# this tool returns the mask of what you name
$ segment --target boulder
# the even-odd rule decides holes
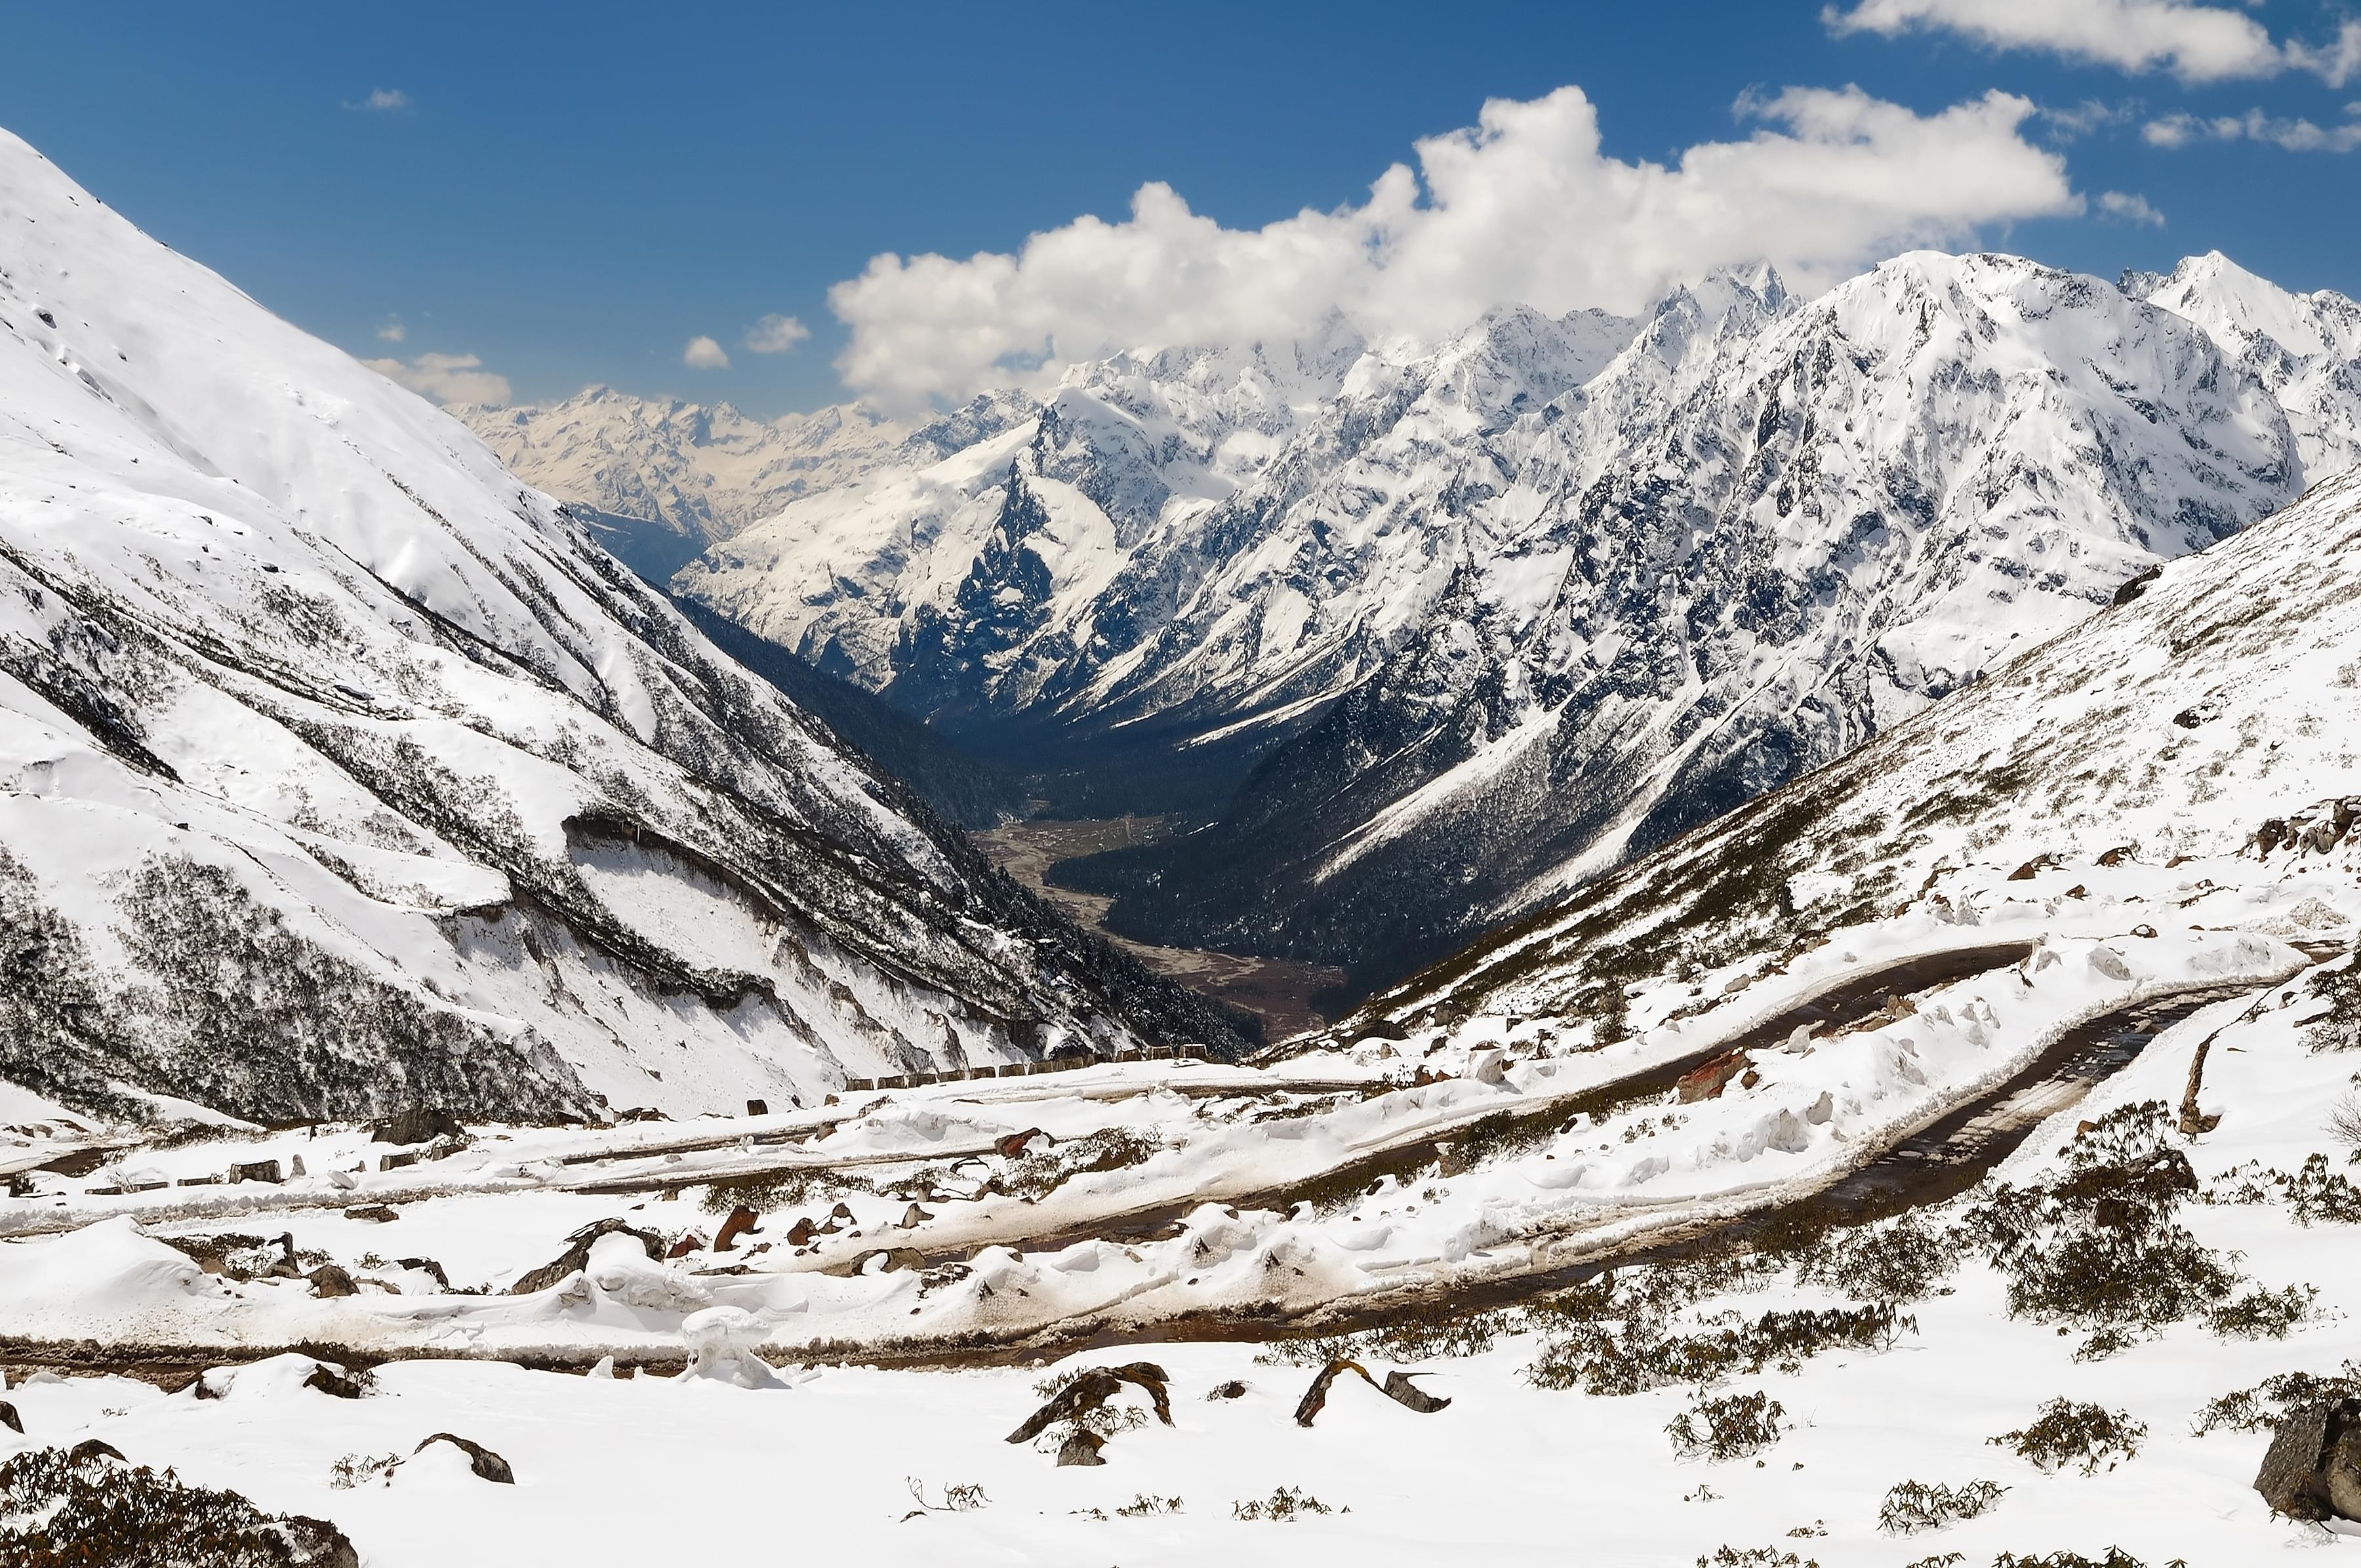
[[[1104,1466],[1106,1462],[1100,1452],[1106,1441],[1103,1435],[1077,1428],[1061,1444],[1057,1460],[1058,1466]]]
[[[620,1232],[637,1238],[651,1261],[663,1261],[667,1245],[657,1234],[631,1225],[620,1217],[599,1220],[571,1234],[566,1249],[551,1262],[526,1273],[509,1288],[507,1294],[524,1295],[551,1288],[586,1266],[591,1247],[600,1237]]]
[[[2299,1407],[2280,1420],[2254,1485],[2274,1512],[2290,1519],[2314,1521],[2334,1519],[2361,1521],[2361,1397]]]
[[[757,1233],[757,1214],[749,1207],[741,1205],[733,1209],[718,1232],[712,1248],[716,1252],[732,1251],[735,1240],[741,1235]]]
[[[1679,1078],[1675,1085],[1678,1102],[1688,1103],[1719,1097],[1730,1082],[1753,1065],[1745,1051],[1732,1051],[1714,1058]]]
[[[424,1144],[440,1138],[466,1139],[469,1135],[454,1116],[442,1109],[412,1106],[401,1111],[372,1124],[371,1142],[401,1146]]]
[[[476,1442],[447,1432],[438,1432],[421,1442],[413,1451],[413,1454],[423,1452],[431,1444],[440,1442],[451,1444],[467,1455],[472,1472],[485,1481],[501,1484],[514,1484],[512,1468],[503,1457]]]
[[[302,1386],[338,1398],[357,1399],[363,1397],[365,1389],[360,1380],[326,1363],[320,1363],[305,1379]]]
[[[21,1435],[25,1431],[19,1415],[13,1404],[4,1399],[0,1399],[0,1423]]]
[[[397,1211],[385,1205],[365,1205],[346,1208],[343,1211],[344,1216],[352,1220],[380,1223],[396,1222],[401,1216]]]
[[[316,1297],[324,1298],[348,1297],[357,1293],[358,1287],[350,1273],[339,1266],[330,1263],[316,1267],[306,1277]]]
[[[1078,1420],[1102,1408],[1127,1384],[1148,1392],[1157,1417],[1166,1426],[1173,1425],[1168,1388],[1169,1378],[1161,1365],[1143,1362],[1116,1366],[1086,1369],[1036,1411],[1005,1440],[1013,1444],[1031,1442],[1055,1421]],[[1061,1453],[1060,1463],[1099,1464],[1094,1444],[1091,1459],[1068,1461]]]

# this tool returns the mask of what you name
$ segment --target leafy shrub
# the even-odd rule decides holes
[[[1300,1489],[1281,1486],[1267,1499],[1250,1499],[1233,1502],[1233,1518],[1241,1520],[1263,1520],[1291,1522],[1302,1517],[1331,1514],[1336,1510]]]
[[[1784,1406],[1759,1391],[1715,1398],[1703,1398],[1667,1425],[1665,1430],[1681,1459],[1702,1457],[1717,1462],[1724,1462],[1755,1453],[1775,1443],[1783,1433]]]
[[[1513,1310],[1488,1310],[1451,1317],[1419,1314],[1414,1308],[1401,1321],[1373,1330],[1345,1335],[1319,1336],[1277,1343],[1256,1354],[1257,1364],[1321,1366],[1334,1359],[1381,1360],[1402,1363],[1479,1355],[1492,1349],[1501,1335],[1518,1332],[1527,1324],[1526,1314]]]
[[[1823,1285],[1857,1301],[1908,1303],[1935,1294],[1957,1266],[1960,1250],[1953,1236],[1910,1214],[1888,1223],[1830,1235],[1805,1253],[1796,1268],[1799,1282]]]
[[[741,1205],[763,1215],[784,1208],[800,1207],[821,1196],[835,1200],[849,1192],[875,1192],[873,1184],[857,1174],[838,1169],[815,1168],[785,1171],[771,1175],[710,1184],[699,1203],[704,1213],[722,1217]]]
[[[1909,1535],[1938,1529],[1955,1521],[1977,1518],[1992,1509],[2007,1488],[1989,1481],[1976,1480],[1956,1489],[1942,1484],[1928,1485],[1907,1480],[1890,1488],[1881,1507],[1878,1528],[1890,1534]]]
[[[2133,1330],[2155,1329],[2212,1309],[2232,1292],[2239,1279],[2228,1258],[2205,1247],[2170,1217],[2199,1188],[2185,1155],[2166,1141],[2171,1123],[2164,1102],[2153,1101],[2113,1111],[2059,1151],[2067,1168],[2058,1179],[2020,1189],[2004,1183],[1963,1216],[1963,1233],[2005,1277],[2011,1315],[2080,1325],[2096,1332],[2084,1357],[2120,1348]]]
[[[1938,1554],[1933,1554],[1913,1562],[1905,1568],[1955,1568],[1965,1562],[1964,1553],[1956,1551]]]
[[[103,1563],[114,1568],[291,1568],[336,1561],[337,1549],[349,1555],[352,1547],[334,1526],[315,1519],[268,1516],[236,1493],[185,1486],[171,1472],[128,1466],[105,1457],[78,1458],[53,1447],[19,1453],[0,1465],[0,1560],[14,1568],[72,1568]]]
[[[2112,1545],[2103,1559],[2094,1559],[2077,1552],[2063,1550],[2039,1555],[2023,1555],[2004,1552],[1994,1558],[1993,1568],[2146,1568],[2145,1563]],[[2186,1564],[2177,1559],[2166,1568],[2186,1568]]]
[[[1034,1150],[1009,1161],[997,1179],[1003,1191],[1026,1199],[1039,1199],[1075,1176],[1122,1169],[1145,1162],[1164,1147],[1155,1132],[1139,1132],[1122,1127],[1109,1127],[1065,1143]]]
[[[2331,1172],[2325,1154],[2313,1153],[2295,1175],[2282,1179],[2292,1218],[2301,1225],[2309,1227],[2316,1223],[2361,1223],[2361,1189],[2341,1173]]]
[[[1752,1322],[1721,1321],[1687,1334],[1670,1333],[1660,1318],[1636,1307],[1619,1331],[1593,1321],[1575,1321],[1557,1331],[1525,1373],[1529,1381],[1544,1388],[1579,1387],[1595,1395],[1626,1395],[1675,1385],[1709,1386],[1730,1376],[1756,1376],[1772,1366],[1792,1374],[1812,1356],[1832,1349],[1883,1350],[1903,1332],[1916,1332],[1916,1319],[1897,1314],[1891,1305],[1879,1304],[1851,1310],[1829,1309],[1766,1312]]]
[[[330,1485],[335,1489],[352,1489],[372,1484],[390,1484],[393,1472],[403,1464],[403,1456],[398,1453],[372,1455],[352,1453],[340,1457],[332,1464]]]
[[[2053,1473],[2076,1464],[2086,1476],[2136,1456],[2148,1429],[2124,1411],[2111,1412],[2097,1405],[2061,1398],[2048,1400],[2030,1425],[1988,1440],[1993,1445],[2009,1448],[2041,1470]]]
[[[1139,1493],[1130,1504],[1118,1507],[1115,1511],[1118,1516],[1127,1518],[1174,1515],[1183,1511],[1182,1499],[1179,1497],[1161,1498]]]
[[[2220,1429],[2248,1432],[2276,1426],[2293,1409],[2361,1395],[2361,1365],[2347,1360],[2340,1373],[2323,1376],[2301,1371],[2275,1375],[2250,1387],[2236,1390],[2207,1402],[2192,1430],[2201,1437]]]
[[[2313,997],[2327,1003],[2325,1012],[2312,1022],[2305,1033],[2306,1042],[2313,1051],[2361,1049],[2361,952],[2341,966],[2314,972],[2308,984]]]
[[[2309,1313],[2319,1292],[2311,1286],[2290,1286],[2275,1292],[2257,1287],[2235,1301],[2214,1308],[2208,1315],[2209,1327],[2224,1338],[2282,1339]]]
[[[1818,1568],[1817,1560],[1801,1558],[1794,1552],[1768,1546],[1740,1550],[1725,1544],[1710,1554],[1696,1559],[1697,1568]]]

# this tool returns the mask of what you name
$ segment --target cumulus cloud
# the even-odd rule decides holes
[[[1603,156],[1594,105],[1572,86],[1534,102],[1488,101],[1476,126],[1416,143],[1417,168],[1389,167],[1361,205],[1298,214],[1255,230],[1225,229],[1161,182],[1141,186],[1121,223],[1089,216],[1029,237],[1018,254],[880,256],[829,295],[852,335],[837,366],[850,385],[900,404],[1010,380],[1010,369],[1157,344],[1238,344],[1305,335],[1338,309],[1370,334],[1430,341],[1511,300],[1554,313],[1588,305],[1635,311],[1670,284],[1722,265],[1768,258],[1802,288],[1820,289],[1897,247],[1958,239],[1983,223],[2082,211],[2060,159],[2019,134],[2034,104],[1997,92],[1927,116],[1860,92],[1794,89],[1739,105],[1760,127],[1747,139],[1691,147],[1673,167]]]
[[[2307,119],[2271,116],[2257,108],[2235,116],[2199,116],[2182,113],[2160,117],[2143,126],[2142,137],[2152,145],[2172,149],[2204,141],[2250,140],[2268,143],[2291,151],[2351,152],[2361,147],[2361,102],[2346,105],[2347,120],[2332,126],[2322,126]]]
[[[412,106],[412,100],[403,91],[380,87],[373,90],[365,99],[356,102],[347,100],[343,106],[349,110],[381,113],[406,110]]]
[[[706,335],[697,335],[689,340],[682,353],[682,363],[690,367],[701,369],[728,368],[730,362],[727,354],[715,338]]]
[[[426,353],[408,361],[390,358],[364,360],[364,364],[399,384],[431,400],[446,405],[467,403],[507,404],[511,399],[511,384],[503,376],[483,369],[479,357],[472,354],[458,355]]]
[[[809,329],[794,315],[764,314],[745,334],[743,345],[749,351],[759,354],[774,354],[789,352],[810,336]]]
[[[2137,225],[2164,226],[2165,216],[2141,195],[2108,190],[2096,198],[2095,206],[2101,215],[2111,220]]]
[[[1890,38],[1913,30],[1950,32],[1996,49],[2039,50],[2135,72],[2161,70],[2189,82],[2273,76],[2289,70],[2306,70],[2337,86],[2361,67],[2361,22],[2345,21],[2333,42],[2323,47],[2275,42],[2260,21],[2236,8],[2186,0],[1859,0],[1849,12],[1832,5],[1822,11],[1824,23],[1839,34],[1869,31]]]

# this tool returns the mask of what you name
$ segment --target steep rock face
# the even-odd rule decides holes
[[[223,280],[142,236],[16,139],[0,136],[0,894],[9,998],[0,1076],[77,1104],[154,1115],[165,1095],[259,1119],[362,1114],[418,1100],[472,1113],[585,1114],[601,1101],[697,1111],[758,1095],[784,1104],[861,1073],[1010,1058],[1060,1044],[1230,1036],[1223,1019],[1070,928],[1006,882],[829,729],[726,657],[456,422],[264,312]]]
[[[2087,613],[2138,571],[2206,545],[2294,497],[2307,469],[2288,417],[2266,386],[2187,321],[2094,281],[2004,257],[1902,257],[1805,307],[1763,286],[1674,296],[1612,367],[1558,404],[1522,477],[1526,493],[1548,497],[1433,601],[1416,634],[1318,724],[1266,761],[1219,824],[1199,835],[1069,869],[1076,883],[1118,894],[1116,928],[1345,962],[1365,981],[1400,972],[1469,934],[1823,762]]]
[[[2361,788],[2351,692],[2361,680],[2361,473],[2347,473],[2235,537],[2165,567],[2139,591],[1824,767],[1620,867],[1375,996],[1331,1037],[1358,1039],[1380,1017],[1400,1032],[1486,1014],[1559,1020],[1561,1048],[1581,1051],[1624,1036],[1626,999],[1645,993],[1674,1020],[1705,1012],[1817,955],[1849,966],[1879,954],[1933,952],[2020,938],[2038,946],[2050,921],[2095,923],[2134,963],[2146,964],[2158,933],[2241,931],[2305,940],[2350,938],[2350,916],[2329,906],[2348,897]]]

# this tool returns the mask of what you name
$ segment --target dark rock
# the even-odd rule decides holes
[[[717,1234],[712,1251],[726,1252],[733,1249],[734,1242],[739,1236],[756,1233],[758,1229],[756,1214],[751,1208],[741,1205],[733,1209]]]
[[[673,1261],[686,1257],[704,1247],[704,1239],[692,1231],[685,1234],[664,1253],[665,1261]]]
[[[514,1484],[512,1468],[503,1457],[476,1442],[447,1432],[438,1432],[423,1441],[412,1453],[423,1453],[427,1446],[438,1442],[448,1442],[468,1455],[472,1473],[486,1481],[500,1484]]]
[[[760,1098],[751,1098],[746,1101],[746,1113],[750,1116],[763,1116],[769,1113],[766,1101]]]
[[[228,1168],[229,1180],[234,1184],[249,1181],[274,1184],[280,1184],[284,1179],[280,1162],[275,1158],[269,1160],[232,1164]]]
[[[1341,1358],[1330,1361],[1316,1376],[1297,1407],[1294,1417],[1298,1425],[1310,1428],[1325,1405],[1331,1387],[1338,1376],[1349,1371],[1399,1404],[1418,1413],[1434,1413],[1447,1408],[1452,1401],[1433,1396],[1416,1387],[1410,1375],[1398,1370],[1389,1372],[1382,1386],[1357,1362]]]
[[[361,1568],[358,1554],[349,1539],[332,1522],[307,1516],[286,1515],[269,1527],[286,1543],[296,1568]]]
[[[348,1219],[381,1223],[396,1222],[401,1216],[397,1211],[385,1205],[365,1205],[345,1209],[343,1215]]]
[[[1247,1385],[1243,1381],[1233,1379],[1216,1385],[1206,1396],[1207,1401],[1233,1400],[1243,1397],[1247,1391]]]
[[[449,1281],[444,1267],[434,1259],[424,1257],[409,1257],[396,1260],[399,1267],[428,1273],[445,1289],[450,1289]]]
[[[2128,579],[2118,587],[2110,601],[2110,608],[2119,608],[2130,603],[2142,595],[2152,583],[2161,575],[2162,567],[2158,565],[2150,567]]]
[[[785,1239],[787,1245],[801,1247],[809,1245],[818,1232],[809,1217],[799,1217]]]
[[[358,1292],[357,1284],[348,1271],[332,1262],[314,1268],[306,1277],[312,1286],[315,1296],[324,1299],[353,1296]]]
[[[571,1233],[566,1249],[549,1263],[526,1273],[509,1288],[507,1294],[524,1295],[549,1288],[586,1266],[591,1246],[603,1236],[619,1233],[631,1234],[640,1242],[650,1260],[663,1260],[667,1245],[655,1233],[631,1226],[620,1218],[607,1218]]]
[[[2295,1408],[2279,1422],[2254,1485],[2274,1512],[2290,1519],[2315,1521],[2329,1519],[2361,1519],[2361,1398],[2348,1398]]]
[[[1035,1127],[1004,1136],[995,1141],[994,1151],[1004,1157],[1015,1158],[1022,1156],[1034,1139],[1049,1137],[1041,1129]]]
[[[1079,1429],[1066,1438],[1060,1450],[1057,1460],[1058,1466],[1103,1466],[1106,1462],[1100,1452],[1106,1441],[1103,1435]]]
[[[371,1142],[401,1146],[424,1144],[442,1137],[466,1139],[469,1135],[451,1113],[439,1108],[410,1107],[373,1124]]]
[[[0,1425],[4,1425],[21,1435],[25,1431],[19,1415],[13,1404],[4,1399],[0,1399]]]
[[[1055,1421],[1076,1420],[1102,1408],[1127,1384],[1148,1391],[1159,1420],[1167,1426],[1172,1425],[1167,1374],[1159,1365],[1144,1362],[1085,1370],[1040,1408],[1005,1440],[1012,1444],[1030,1442]]]
[[[326,1363],[319,1363],[304,1380],[303,1386],[335,1398],[357,1400],[364,1396],[365,1387],[362,1381]]]
[[[1679,1102],[1686,1103],[1718,1098],[1731,1080],[1752,1066],[1752,1059],[1744,1051],[1733,1051],[1716,1057],[1679,1078],[1676,1083],[1676,1096]]]
[[[94,1458],[109,1458],[127,1464],[126,1457],[117,1449],[102,1440],[89,1438],[76,1443],[68,1453],[68,1464],[73,1464]]]

